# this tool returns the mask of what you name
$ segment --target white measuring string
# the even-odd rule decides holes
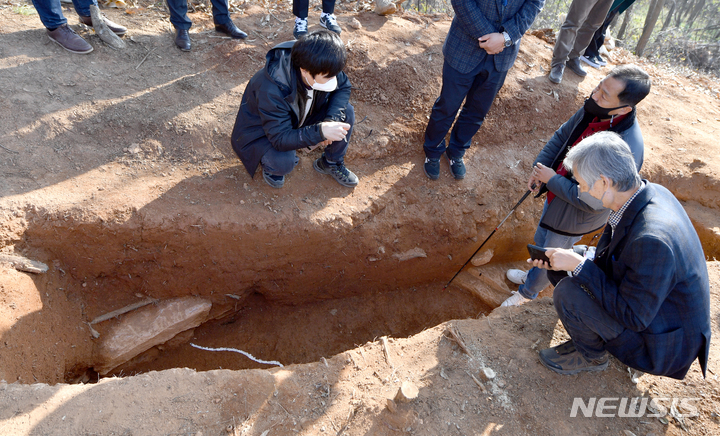
[[[191,346],[202,350],[209,351],[229,351],[239,353],[258,363],[265,364],[269,364],[276,365],[280,367],[284,367],[281,363],[277,361],[266,361],[258,359],[246,352],[238,349],[230,348],[210,348],[204,347],[191,343],[190,344]]]

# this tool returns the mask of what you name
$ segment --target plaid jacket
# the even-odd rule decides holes
[[[494,55],[494,66],[499,71],[508,71],[513,64],[518,53],[520,40],[524,33],[530,26],[542,8],[545,0],[451,0],[455,15],[443,46],[443,53],[447,61],[453,68],[462,73],[467,73],[471,71],[488,56],[485,50],[480,48],[478,38],[487,34],[506,31],[514,42],[512,46],[505,48],[501,53]]]
[[[699,238],[683,207],[665,187],[646,182],[646,186],[629,205],[612,235],[608,225],[599,243],[594,263],[586,262],[578,275],[570,279],[580,287],[584,286],[602,308],[626,328],[618,337],[606,343],[606,349],[627,365],[648,373],[679,379],[684,377],[694,360],[698,360],[704,376],[707,366],[711,335],[709,281],[705,258]]]

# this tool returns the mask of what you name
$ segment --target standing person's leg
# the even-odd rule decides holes
[[[64,49],[73,53],[80,54],[86,54],[93,51],[92,46],[67,25],[67,21],[63,14],[60,0],[33,0],[33,4],[37,11],[41,21],[45,27],[49,38]]]
[[[32,2],[44,27],[50,30],[54,30],[66,24],[67,20],[63,15],[61,3],[59,0],[33,0]]]
[[[192,23],[187,14],[187,0],[166,0],[170,15],[170,21],[176,30],[188,30],[192,27]]]
[[[607,16],[613,0],[597,0],[588,12],[586,18],[578,30],[573,47],[569,55],[569,59],[575,59],[582,55],[590,42],[595,32],[603,23]]]
[[[465,102],[452,130],[449,144],[446,153],[451,171],[455,179],[459,180],[465,177],[466,170],[463,159],[466,150],[471,146],[473,137],[478,131],[491,107],[497,93],[504,83],[507,71],[498,72],[495,69],[492,57],[487,57],[484,68],[475,77],[466,97]]]
[[[614,19],[617,15],[617,11],[611,11],[606,18],[601,27],[597,29],[592,38],[587,48],[584,53],[584,57],[591,59],[594,57],[599,56],[599,51],[603,44],[605,39],[607,30],[610,24]]]
[[[188,31],[193,24],[187,15],[187,0],[166,0],[166,1],[170,15],[170,21],[176,30],[176,33],[174,41],[175,45],[182,51],[191,51],[191,43]]]
[[[308,15],[309,5],[309,0],[293,0],[293,14],[298,18],[307,19]]]
[[[81,22],[88,26],[93,27],[90,9],[90,6],[98,6],[97,0],[73,0],[73,4]],[[127,31],[127,28],[111,21],[102,12],[101,16],[104,22],[113,33],[120,36],[124,35]]]
[[[432,179],[437,179],[439,175],[439,159],[446,149],[445,137],[450,129],[460,108],[474,81],[477,71],[472,71],[466,74],[461,73],[456,70],[445,60],[443,66],[441,94],[434,103],[425,133],[423,146],[426,157],[425,168],[426,175]]]
[[[322,12],[320,20],[320,25],[325,28],[338,34],[341,34],[342,30],[338,24],[334,12],[335,0],[322,0]]]
[[[495,70],[491,56],[486,58],[485,68],[476,75],[467,94],[466,100],[451,133],[447,154],[451,158],[462,158],[467,150],[471,145],[472,139],[481,126],[494,101],[497,94],[504,83],[508,71],[499,72]]]
[[[296,40],[308,34],[308,23],[307,21],[309,5],[309,0],[293,0],[293,13],[295,16],[295,23],[293,31],[293,35]]]
[[[228,0],[211,0],[212,5],[213,19],[215,26],[215,30],[230,36],[234,39],[245,39],[248,35],[237,27],[230,18]]]
[[[568,10],[566,18],[561,27],[554,47],[551,65],[564,64],[568,60],[576,40],[578,31],[585,21],[597,0],[573,0]]]
[[[325,14],[333,14],[336,1],[334,0],[322,0],[322,12]]]
[[[555,45],[551,62],[551,70],[549,76],[549,80],[554,83],[561,83],[566,64],[572,59],[572,66],[575,73],[583,76],[587,74],[575,64],[579,61],[570,56],[572,50],[575,44],[578,30],[582,25],[586,19],[596,0],[573,0],[568,10],[567,16],[560,29]],[[587,41],[586,43],[583,48],[587,46]]]
[[[212,11],[214,24],[226,24],[232,22],[229,13],[229,7],[228,0],[211,0],[212,6]]]

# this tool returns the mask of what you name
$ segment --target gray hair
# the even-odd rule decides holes
[[[603,175],[611,180],[613,186],[620,192],[625,192],[640,186],[641,180],[636,168],[636,164],[629,146],[616,132],[603,131],[584,139],[570,150],[565,157],[563,164],[566,168],[582,178],[590,187]]]

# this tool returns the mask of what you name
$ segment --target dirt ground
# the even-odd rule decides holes
[[[214,33],[211,16],[199,4],[191,15],[193,51],[185,54],[176,49],[164,4],[141,1],[128,10],[106,9],[108,16],[129,28],[124,51],[110,50],[66,8],[69,23],[96,48],[87,56],[69,54],[48,39],[37,16],[23,2],[0,0],[0,252],[17,254],[46,263],[50,271],[39,276],[0,266],[0,434],[251,435],[321,434],[596,435],[720,434],[719,349],[713,341],[707,380],[695,364],[684,381],[644,375],[634,384],[626,367],[613,360],[605,373],[558,376],[541,367],[536,351],[563,340],[564,333],[548,297],[517,308],[494,309],[463,288],[443,286],[522,196],[531,163],[547,138],[574,112],[612,65],[629,62],[642,64],[654,78],[652,94],[637,107],[647,150],[642,176],[668,187],[683,202],[703,242],[711,278],[713,334],[717,340],[720,314],[720,167],[717,136],[720,129],[720,83],[712,78],[645,63],[623,50],[612,51],[609,66],[582,79],[569,73],[559,87],[546,81],[552,46],[531,35],[524,36],[518,59],[466,158],[468,178],[454,182],[445,163],[439,181],[429,181],[422,172],[421,137],[433,102],[439,93],[443,40],[450,23],[448,16],[402,13],[383,18],[372,14],[369,2],[338,2],[336,10],[349,54],[348,67],[358,121],[345,163],[361,177],[359,187],[349,191],[311,168],[320,151],[305,154],[281,191],[246,173],[228,143],[246,81],[264,64],[264,54],[275,44],[291,38],[290,3],[233,3],[233,20],[251,36],[240,42]],[[87,321],[147,297],[160,299],[197,295],[213,302],[212,319],[176,343],[153,348],[99,381],[92,370],[94,342]],[[540,213],[541,199],[528,199],[488,243],[497,269],[521,265]],[[654,397],[655,409],[635,418],[570,417],[575,399]],[[286,364],[282,369],[256,364],[233,352],[215,353],[194,349],[189,342],[212,348],[231,347]],[[418,399],[406,404],[386,405],[404,381],[419,387]],[[318,28],[319,10],[312,2],[310,29]],[[117,319],[96,325],[101,337]],[[492,368],[497,377],[484,381],[481,369]],[[449,338],[453,328],[467,351]]]

